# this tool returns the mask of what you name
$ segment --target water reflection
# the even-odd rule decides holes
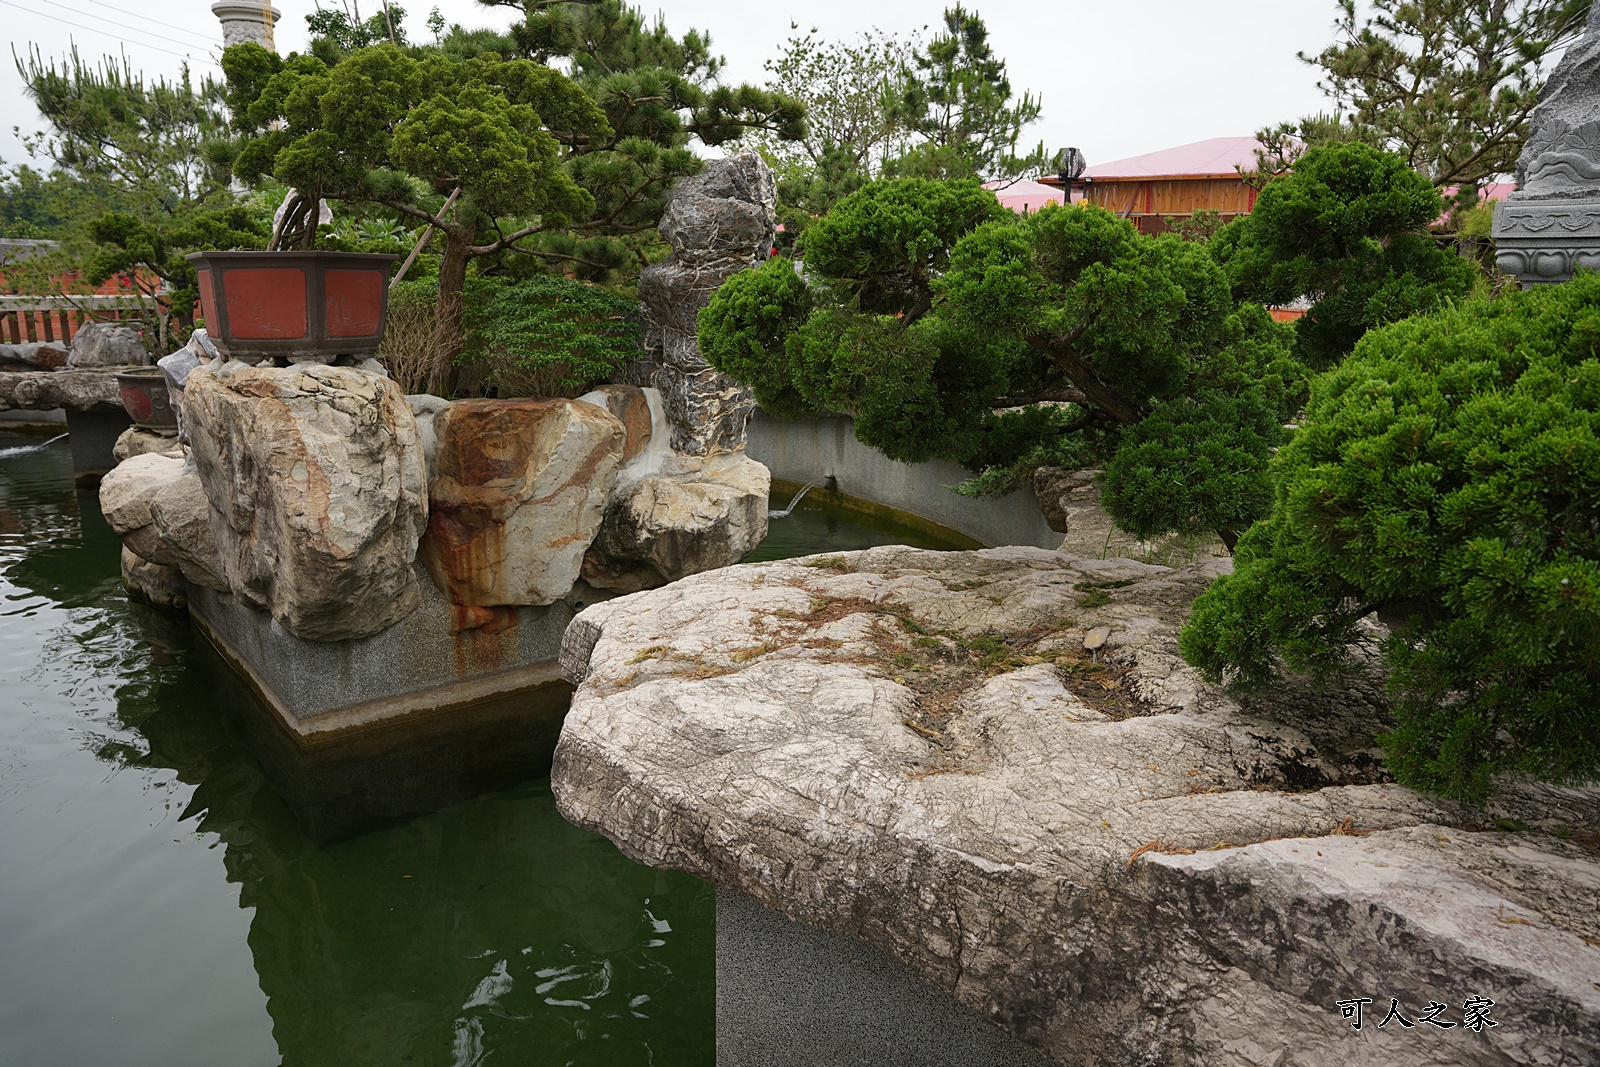
[[[631,864],[602,839],[572,829],[554,811],[546,781],[535,780],[319,849],[302,830],[239,727],[254,720],[242,694],[202,668],[209,653],[183,620],[124,600],[117,572],[117,545],[89,496],[74,496],[70,460],[57,446],[40,455],[0,460],[0,851],[9,861],[0,865],[0,1062],[30,1063],[537,1064],[706,1064],[712,1062],[712,895],[696,880]],[[317,778],[332,796],[348,785],[341,772]],[[386,794],[399,804],[426,805],[397,787]],[[259,993],[237,977],[252,970]]]

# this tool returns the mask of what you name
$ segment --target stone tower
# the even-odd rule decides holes
[[[1519,278],[1524,286],[1569,281],[1578,267],[1600,270],[1600,6],[1593,7],[1584,35],[1570,46],[1547,83],[1530,121],[1530,134],[1517,165],[1518,189],[1497,207],[1492,230],[1500,269]]]
[[[213,4],[211,10],[221,23],[225,47],[246,42],[259,44],[276,52],[271,29],[281,17],[281,12],[262,0],[223,0]]]

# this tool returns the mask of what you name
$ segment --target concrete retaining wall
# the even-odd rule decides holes
[[[452,633],[453,611],[428,574],[418,565],[422,604],[390,629],[364,639],[329,642],[308,641],[289,634],[267,614],[230,595],[189,584],[189,611],[213,644],[251,684],[287,730],[305,744],[320,743],[351,731],[479,706],[560,679],[557,658],[564,627],[582,607],[613,595],[579,582],[567,597],[548,606],[507,609],[494,625]]]
[[[914,465],[895,461],[856,440],[851,419],[779,420],[757,410],[749,425],[748,455],[769,467],[775,479],[798,483],[828,484],[842,494],[874,501],[963,533],[989,546],[1024,545],[1058,550],[1063,535],[1050,529],[1030,488],[1001,497],[980,499],[961,496],[944,487],[964,482],[970,475],[958,465],[937,461]]]

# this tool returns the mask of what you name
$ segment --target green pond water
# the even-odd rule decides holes
[[[0,1064],[30,1065],[476,1065],[710,1065],[714,1059],[714,894],[705,882],[632,864],[604,839],[572,828],[556,813],[542,767],[512,789],[464,799],[397,825],[320,848],[305,835],[244,740],[253,710],[182,618],[127,601],[119,582],[119,542],[101,519],[93,492],[75,491],[67,444],[0,434]],[[907,530],[868,527],[803,502],[751,559],[896,543],[937,547]]]

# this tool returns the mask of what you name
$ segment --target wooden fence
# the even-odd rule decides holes
[[[87,322],[130,319],[151,319],[156,305],[148,298],[136,296],[86,295],[82,296],[0,296],[0,343],[58,342],[67,345],[79,328]]]

